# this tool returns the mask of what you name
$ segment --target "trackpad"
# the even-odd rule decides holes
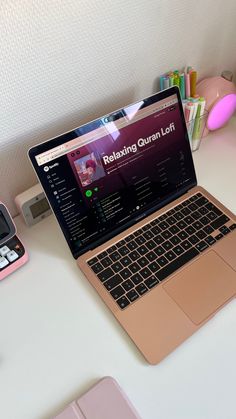
[[[204,321],[236,294],[236,272],[214,251],[210,251],[191,264],[162,286],[168,294],[180,307],[193,322],[198,325]]]

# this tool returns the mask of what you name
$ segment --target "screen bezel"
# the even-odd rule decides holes
[[[6,207],[3,203],[0,203],[0,210],[2,213],[6,223],[7,223],[8,226],[10,231],[9,232],[4,238],[0,239],[0,246],[1,246],[13,237],[16,233],[16,228],[11,216]]]
[[[179,89],[176,85],[172,87],[152,95],[146,98],[142,99],[143,103],[142,109],[146,107],[170,96],[176,94],[178,99],[178,103],[182,120],[185,138],[190,151],[190,157],[192,165],[193,175],[192,182],[188,183],[181,189],[160,203],[145,211],[122,225],[118,228],[114,228],[113,230],[106,233],[103,237],[98,239],[81,249],[74,252],[67,240],[67,242],[75,259],[88,251],[93,249],[107,241],[136,223],[147,216],[168,204],[170,202],[179,197],[195,186],[197,185],[197,180],[188,136]],[[39,167],[36,160],[37,155],[60,145],[68,141],[79,137],[77,130],[80,128],[87,129],[87,133],[94,130],[94,124],[104,123],[105,118],[109,124],[112,118],[119,118],[123,116],[123,110],[140,101],[129,104],[119,109],[87,123],[79,126],[65,133],[32,147],[28,152],[29,157],[40,183],[41,183]],[[45,190],[45,195],[46,195],[50,204],[51,204],[50,199]],[[51,205],[51,206],[60,226],[60,222]]]

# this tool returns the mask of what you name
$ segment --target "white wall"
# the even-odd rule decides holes
[[[40,142],[89,120],[156,91],[157,76],[168,70],[182,67],[186,64],[195,66],[201,77],[218,74],[224,69],[236,70],[236,53],[235,49],[236,29],[236,0],[132,0],[2,0],[0,6],[0,178],[0,197],[9,207],[13,215],[16,213],[13,202],[14,196],[37,182],[26,155],[29,146]]]

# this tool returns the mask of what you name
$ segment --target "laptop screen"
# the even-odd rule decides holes
[[[173,87],[114,112],[37,146],[29,150],[29,155],[50,203],[72,252],[75,257],[96,246],[182,194],[196,184],[196,177],[178,89]]]

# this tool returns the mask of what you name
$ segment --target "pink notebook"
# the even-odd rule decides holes
[[[74,401],[69,405],[59,414],[52,419],[142,419],[140,417],[125,394],[116,381],[110,377],[106,377],[101,380],[81,397]]]

